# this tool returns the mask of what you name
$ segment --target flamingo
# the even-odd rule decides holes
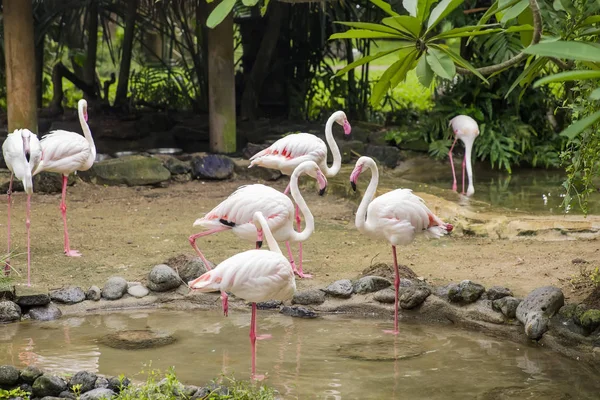
[[[458,139],[462,141],[465,147],[465,153],[462,165],[462,194],[465,194],[465,167],[466,167],[468,178],[468,188],[466,193],[467,197],[473,195],[475,191],[474,189],[472,172],[471,155],[473,144],[480,132],[477,122],[469,116],[465,115],[459,115],[451,119],[449,124],[453,130],[455,138],[449,152],[449,156],[453,175],[453,183],[452,190],[457,192],[457,181],[453,162],[452,151]]]
[[[82,98],[78,103],[78,113],[80,122],[84,136],[74,132],[59,130],[53,131],[43,137],[41,141],[41,145],[43,154],[42,160],[34,174],[44,171],[60,173],[63,175],[62,192],[62,198],[60,206],[64,227],[64,252],[66,256],[73,257],[78,257],[82,255],[79,252],[70,248],[69,235],[68,236],[66,213],[66,192],[68,179],[68,175],[80,171],[85,171],[91,168],[94,162],[96,155],[96,149],[88,123],[87,102]]]
[[[315,162],[327,177],[334,177],[341,169],[341,154],[333,136],[332,129],[334,122],[342,126],[346,135],[351,134],[351,128],[344,111],[336,111],[327,119],[325,130],[326,141],[330,148],[333,156],[333,163],[331,169],[327,164],[327,147],[323,140],[312,134],[304,133],[290,134],[278,140],[270,146],[250,158],[250,168],[256,165],[267,168],[280,170],[283,175],[290,175],[303,161],[310,160]],[[299,207],[296,205],[295,216],[298,230],[300,230],[301,221]],[[302,272],[302,242],[299,242],[299,255],[298,270]],[[289,183],[283,194],[288,194],[291,188]]]
[[[190,243],[206,265],[210,265],[195,243],[197,238],[226,230],[231,230],[240,238],[250,241],[256,241],[257,250],[262,244],[262,239],[253,222],[254,213],[258,211],[266,215],[270,229],[277,241],[285,241],[293,271],[303,278],[311,276],[303,273],[302,269],[296,269],[291,251],[289,242],[302,242],[308,239],[314,230],[314,218],[300,192],[298,186],[299,176],[305,173],[317,180],[320,188],[319,192],[320,196],[325,192],[327,180],[315,161],[304,161],[293,171],[290,182],[292,196],[307,221],[304,230],[300,232],[294,231],[294,206],[289,197],[273,188],[260,184],[249,185],[240,187],[226,199],[203,217],[194,222],[193,226],[200,226],[210,229],[188,237]],[[222,292],[224,312],[227,316],[226,301],[226,294]]]
[[[24,189],[27,194],[26,219],[27,241],[27,285],[31,287],[30,278],[31,257],[30,250],[30,202],[33,191],[33,182],[32,178],[33,172],[37,167],[40,162],[42,156],[42,152],[37,135],[26,129],[17,129],[7,137],[2,146],[3,155],[8,168],[11,172],[11,177],[7,194],[8,198],[8,209],[7,218],[8,236],[7,240],[8,246],[8,254],[5,266],[5,275],[9,276],[10,270],[10,258],[11,237],[10,230],[11,204],[13,177],[15,176],[23,182]]]
[[[296,288],[294,272],[290,263],[282,253],[270,229],[269,224],[263,214],[259,212],[254,212],[252,221],[258,232],[263,232],[268,245],[269,250],[254,249],[239,253],[227,259],[214,268],[189,283],[190,288],[201,292],[230,291],[236,296],[252,303],[252,311],[250,329],[251,355],[251,370],[253,379],[261,379],[265,377],[256,375],[256,340],[267,339],[271,335],[256,335],[256,318],[257,308],[256,303],[271,300],[288,300],[294,295]]]
[[[452,231],[453,226],[444,222],[430,211],[421,198],[413,194],[410,189],[397,189],[373,199],[378,183],[379,178],[377,166],[373,159],[364,156],[359,158],[351,175],[350,180],[353,190],[356,190],[356,183],[359,176],[365,167],[370,169],[372,174],[370,182],[356,213],[355,224],[359,232],[373,238],[386,240],[391,244],[395,274],[395,309],[394,330],[385,332],[398,334],[398,307],[400,279],[395,246],[411,244],[417,234],[422,233],[434,238],[438,238]]]

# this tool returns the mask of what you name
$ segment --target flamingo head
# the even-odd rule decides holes
[[[451,224],[446,224],[445,227],[448,233],[452,232],[453,228],[453,225]]]
[[[27,162],[31,161],[30,160],[30,155],[31,151],[30,148],[30,144],[31,132],[27,129],[22,129],[21,132],[22,139],[23,145],[23,149]]]
[[[464,136],[469,136],[476,137],[480,134],[479,129],[477,122],[469,116],[465,115],[458,115],[450,120],[449,125],[451,127],[455,134],[460,134]]]
[[[364,163],[363,158],[362,156],[357,162],[355,167],[350,176],[350,180],[351,186],[354,191],[356,191],[357,186],[356,185],[357,180],[359,176],[362,172],[364,167]]]
[[[350,135],[351,131],[351,127],[347,119],[346,114],[342,111],[337,111],[335,121],[340,125],[343,127],[346,136]]]
[[[303,172],[317,180],[319,187],[319,194],[321,197],[325,193],[328,183],[326,177],[316,163],[312,161],[304,161],[301,165]]]
[[[82,99],[78,101],[78,108],[80,113],[83,117],[86,122],[88,121],[87,104],[86,100]]]

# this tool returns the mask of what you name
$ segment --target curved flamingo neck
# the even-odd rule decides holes
[[[372,159],[368,159],[365,164],[371,171],[372,176],[370,182],[358,208],[355,219],[355,224],[358,230],[362,233],[368,233],[373,230],[371,226],[366,222],[366,216],[368,207],[374,197],[378,184],[379,177],[378,173],[378,169],[376,163]]]
[[[291,239],[294,241],[304,241],[308,239],[314,230],[314,218],[300,192],[298,185],[299,176],[307,169],[303,166],[295,168],[290,180],[290,188],[292,197],[298,206],[306,222],[305,229],[301,232],[297,232],[292,228],[292,235]]]
[[[271,251],[279,254],[283,254],[269,227],[267,222],[264,216],[261,213],[257,218],[262,228],[263,234],[268,246]]]
[[[474,187],[472,167],[472,150],[474,142],[476,136],[469,136],[462,139],[465,146],[465,151],[466,167],[468,179],[468,184],[467,195],[471,195],[475,192]]]
[[[326,123],[325,132],[326,141],[332,153],[333,157],[333,162],[331,168],[327,165],[326,159],[323,163],[324,165],[320,166],[324,174],[328,177],[332,177],[336,175],[340,171],[341,167],[341,154],[338,146],[333,136],[332,127],[336,117],[334,112],[329,118]]]
[[[92,160],[95,160],[96,154],[96,150],[94,141],[89,126],[85,120],[83,107],[79,107],[78,110],[79,119],[84,135],[88,142],[92,151],[91,150],[91,154]]]

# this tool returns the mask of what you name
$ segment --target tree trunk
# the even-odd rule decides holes
[[[91,0],[88,12],[87,30],[88,36],[86,61],[84,67],[84,79],[87,84],[94,88],[94,93],[97,94],[96,69],[98,33],[98,4],[97,0]]]
[[[36,65],[35,63],[36,77],[36,92],[37,108],[42,108],[43,94],[43,79],[44,57],[44,53],[45,35],[42,35],[38,42],[35,46],[35,57]]]
[[[136,15],[138,3],[138,0],[129,0],[125,20],[125,26],[121,61],[120,65],[118,82],[117,86],[115,102],[115,107],[124,107],[127,101],[128,86],[134,37],[135,31]]]
[[[248,80],[245,85],[244,93],[242,97],[241,112],[242,119],[255,119],[257,116],[258,98],[264,82],[271,70],[269,66],[273,64],[272,59],[280,34],[282,22],[286,17],[289,6],[275,2],[271,6],[268,18],[267,26],[261,42],[260,48],[257,55]]]
[[[35,57],[34,28],[31,0],[3,0],[4,44],[6,68],[7,105],[8,123],[8,129],[11,133],[14,129],[26,128],[37,134],[37,111]]]
[[[347,101],[346,99],[348,117],[353,120],[357,118],[357,90],[355,74],[354,68],[348,71],[347,83],[348,87]],[[345,40],[346,50],[346,55],[347,65],[354,63],[353,44],[351,39]]]
[[[234,57],[233,16],[231,12],[221,23],[214,28],[208,30],[208,71],[209,117],[210,151],[217,153],[231,153],[236,151],[236,128],[235,95]],[[214,9],[214,2],[209,9]]]

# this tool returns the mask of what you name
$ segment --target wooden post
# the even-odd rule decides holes
[[[35,50],[32,5],[32,0],[3,0],[4,37],[6,73],[8,131],[12,132],[16,129],[28,129],[37,134],[37,106],[36,91]]]
[[[233,13],[231,13],[218,25],[212,29],[208,29],[208,77],[210,151],[217,153],[231,153],[236,151],[236,120],[234,63]]]

